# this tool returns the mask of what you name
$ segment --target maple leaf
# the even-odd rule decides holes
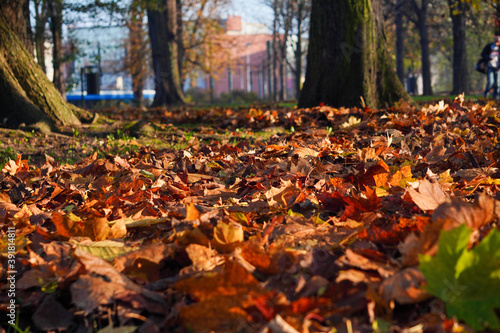
[[[447,305],[448,316],[455,316],[469,325],[476,330],[481,330],[487,327],[494,329],[500,329],[500,321],[494,310],[500,308],[500,232],[494,229],[474,248],[469,251],[467,248],[472,231],[464,225],[448,231],[442,231],[439,241],[439,248],[436,256],[421,255],[419,268],[427,280],[426,290],[435,296],[441,298]]]

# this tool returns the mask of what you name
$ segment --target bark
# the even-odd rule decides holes
[[[0,16],[2,15],[8,20],[10,27],[15,34],[17,34],[18,38],[24,45],[29,54],[34,54],[34,48],[32,32],[29,16],[30,15],[29,8],[29,0],[0,0]]]
[[[184,96],[182,90],[178,56],[178,22],[177,5],[176,0],[162,0],[161,8],[157,10],[148,10],[149,31],[155,77],[156,93],[153,106],[174,105],[178,105],[184,103]]]
[[[500,4],[498,3],[493,2],[492,4],[495,10],[495,25],[494,34],[496,35],[500,35]]]
[[[143,102],[143,91],[147,74],[148,56],[149,52],[147,36],[147,33],[143,27],[144,11],[136,1],[131,5],[129,13],[130,17],[128,25],[129,31],[129,38],[128,51],[126,61],[127,69],[131,75],[132,79],[132,87],[134,98],[134,104],[137,106],[142,106]]]
[[[184,39],[183,36],[184,30],[182,10],[182,0],[176,0],[177,12],[177,31],[176,35],[177,41],[177,62],[178,70],[181,82],[181,87],[183,87],[185,82],[185,78],[183,70],[183,66],[185,55]]]
[[[398,77],[403,84],[405,76],[404,63],[404,36],[403,15],[402,8],[403,4],[403,0],[398,0],[396,6],[395,26],[396,32],[396,71]]]
[[[287,99],[287,93],[286,88],[287,90],[286,81],[286,63],[285,61],[282,57],[279,62],[279,78],[281,90],[280,91],[280,101],[283,101]]]
[[[415,0],[412,0],[412,5],[417,15],[417,22],[416,22],[420,37],[421,55],[422,68],[423,90],[423,95],[432,95],[431,71],[430,56],[429,42],[428,31],[427,18],[428,0],[422,0],[420,8],[417,4]]]
[[[272,69],[273,90],[272,101],[278,101],[278,80],[279,76],[278,59],[278,19],[279,15],[278,8],[278,2],[275,0],[273,4],[274,17],[273,24],[273,28],[272,51]]]
[[[47,0],[34,0],[35,16],[35,20],[34,39],[36,52],[37,62],[41,66],[42,70],[46,73],[45,58],[45,43],[46,39],[45,37],[46,29],[46,25],[48,21],[48,4]]]
[[[53,83],[60,93],[65,99],[65,91],[64,70],[63,66],[64,62],[64,55],[62,43],[62,33],[63,19],[62,15],[63,7],[62,0],[49,0],[50,22],[50,27],[52,35],[52,44],[53,68],[54,72]]]
[[[466,14],[467,6],[464,2],[456,0],[449,0],[450,11],[453,29],[453,83],[452,94],[469,93],[469,79],[466,46]]]
[[[299,101],[301,85],[302,63],[302,20],[300,6],[299,8],[299,14],[297,17],[297,32],[296,36],[297,40],[295,54],[295,98]]]
[[[296,22],[296,28],[297,30],[295,34],[297,40],[296,47],[294,51],[295,68],[292,70],[295,76],[294,78],[295,92],[295,98],[299,101],[302,80],[303,60],[302,58],[305,52],[303,49],[303,34],[306,34],[309,30],[309,18],[311,6],[311,0],[301,0],[296,3],[297,5],[295,16]]]
[[[14,11],[15,7],[8,2],[0,2],[0,118],[5,126],[18,126],[23,123],[46,131],[54,129],[56,125],[79,125],[80,121],[77,116],[90,116],[85,111],[81,110],[66,102],[48,79],[40,67],[35,61],[32,54],[27,51],[24,44],[11,26],[11,20],[15,19],[16,15],[6,16],[5,14]]]
[[[308,53],[306,78],[299,102],[299,107],[313,107],[322,103],[333,106],[361,106],[361,96],[366,105],[372,108],[377,108],[392,105],[401,99],[410,100],[396,74],[387,51],[382,15],[379,0],[339,0],[335,1],[327,0],[312,0],[312,6],[309,49]]]

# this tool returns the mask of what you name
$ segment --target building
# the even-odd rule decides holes
[[[279,79],[274,90],[272,54],[271,48],[273,37],[272,33],[265,24],[243,22],[240,16],[229,15],[226,19],[221,22],[225,32],[222,38],[224,57],[228,57],[228,61],[224,63],[225,68],[212,75],[200,72],[196,81],[186,80],[184,91],[193,86],[208,92],[215,98],[236,91],[251,92],[261,99],[268,99],[273,91],[280,92],[281,88]],[[71,79],[72,85],[67,95],[68,100],[78,102],[84,97],[88,99],[124,99],[128,100],[132,98],[132,80],[130,75],[124,67],[127,49],[126,44],[129,32],[127,27],[122,26],[70,28],[69,33],[74,40],[80,53],[68,67],[68,75]],[[151,75],[147,78],[144,96],[150,99],[154,97],[154,75],[151,69]],[[287,96],[293,96],[293,76],[287,71],[285,81]]]
[[[218,97],[223,93],[229,93],[236,90],[255,93],[261,99],[267,98],[273,90],[273,82],[272,78],[273,68],[271,43],[273,38],[271,31],[264,24],[260,24],[243,22],[239,16],[229,15],[223,23],[226,32],[225,34],[226,44],[229,49],[229,60],[225,70],[221,73],[215,76],[206,75],[204,80],[203,87],[212,91],[214,97]],[[292,92],[293,86],[293,78],[288,74],[285,79],[287,94],[289,97]],[[279,81],[275,91],[280,91]]]

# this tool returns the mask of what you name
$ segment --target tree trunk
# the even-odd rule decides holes
[[[150,37],[155,78],[156,93],[153,106],[174,105],[182,104],[184,100],[181,83],[181,77],[179,72],[177,28],[178,21],[176,0],[162,0],[162,8],[159,10],[148,10],[149,33]]]
[[[398,77],[403,84],[404,82],[405,75],[404,64],[404,37],[403,14],[403,0],[398,0],[396,6],[395,26],[396,34],[396,72]]]
[[[134,1],[130,7],[128,24],[129,32],[128,50],[126,60],[126,67],[132,78],[132,89],[134,97],[134,105],[138,106],[142,106],[143,102],[143,90],[147,74],[148,58],[149,50],[148,46],[149,42],[147,38],[147,33],[143,26],[143,22],[145,11],[140,5],[139,1]]]
[[[453,29],[453,83],[452,94],[469,93],[469,79],[467,62],[466,41],[466,15],[467,5],[463,1],[453,0],[448,0]]]
[[[299,7],[297,18],[297,32],[296,36],[297,40],[295,54],[295,98],[299,101],[301,85],[302,63],[302,24],[301,7]],[[303,4],[301,3],[298,5],[300,6]]]
[[[184,87],[185,79],[184,71],[183,66],[185,58],[185,51],[183,34],[184,34],[183,16],[182,9],[182,0],[176,0],[177,12],[177,34],[176,32],[177,40],[177,56],[178,70],[181,84],[181,88]]]
[[[377,108],[391,105],[402,99],[410,99],[396,75],[386,47],[386,40],[381,13],[379,0],[312,0],[312,6],[309,49],[308,53],[306,77],[303,89],[300,95],[299,107],[313,107],[322,103],[333,106],[345,106],[349,107],[362,105],[361,96],[366,105],[372,108]]]
[[[13,32],[17,35],[19,40],[23,43],[25,48],[31,56],[34,52],[34,47],[32,35],[31,25],[30,23],[29,0],[0,0],[0,16],[4,16]]]
[[[6,126],[18,126],[23,123],[27,125],[32,125],[44,131],[55,129],[55,125],[77,125],[81,123],[76,115],[85,116],[89,114],[64,101],[59,93],[43,72],[41,68],[35,61],[32,54],[28,52],[13,28],[10,21],[16,19],[16,5],[12,2],[0,2],[0,106],[0,118]]]
[[[50,22],[50,27],[52,35],[52,42],[53,69],[54,71],[53,82],[55,86],[61,94],[64,99],[65,97],[65,91],[64,70],[63,66],[64,62],[64,57],[62,43],[62,33],[63,19],[62,14],[63,8],[62,0],[49,0]]]
[[[272,65],[273,95],[273,101],[277,102],[279,98],[278,81],[279,76],[278,59],[278,20],[279,16],[278,7],[278,0],[274,0],[273,5],[274,18],[273,23],[273,28],[272,51]]]
[[[286,62],[283,55],[280,56],[279,67],[279,79],[281,88],[279,97],[281,101],[285,101],[287,97],[287,90],[286,92],[287,87],[286,82],[287,82],[286,77]]]
[[[48,5],[47,0],[34,0],[35,16],[35,27],[34,38],[36,53],[37,62],[41,66],[42,70],[46,73],[45,56],[45,43],[46,39],[45,35],[46,31],[46,26],[48,19],[47,11],[48,9]]]
[[[421,0],[421,7],[418,7],[415,0],[413,0],[412,4],[417,15],[417,25],[419,32],[420,37],[421,55],[422,68],[423,88],[423,95],[432,95],[431,70],[430,57],[429,42],[428,31],[427,18],[428,0]]]

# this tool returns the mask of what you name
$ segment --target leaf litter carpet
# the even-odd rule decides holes
[[[149,145],[123,155],[87,156],[73,164],[60,164],[48,156],[45,162],[31,164],[20,155],[6,164],[0,175],[0,222],[2,227],[1,306],[3,327],[9,327],[9,306],[14,298],[17,328],[35,331],[122,332],[465,332],[500,329],[498,318],[500,292],[499,191],[499,112],[495,106],[464,102],[460,95],[456,100],[417,108],[405,104],[382,110],[334,108],[323,106],[311,109],[259,108],[244,110],[186,110],[177,113],[158,109],[141,114],[128,111],[127,117],[139,116],[156,125],[187,122],[201,124],[185,149],[156,149]],[[251,133],[268,128],[283,128],[262,141]],[[210,136],[220,129],[234,133],[234,140],[217,140]],[[10,276],[15,276],[15,297],[9,296]]]

